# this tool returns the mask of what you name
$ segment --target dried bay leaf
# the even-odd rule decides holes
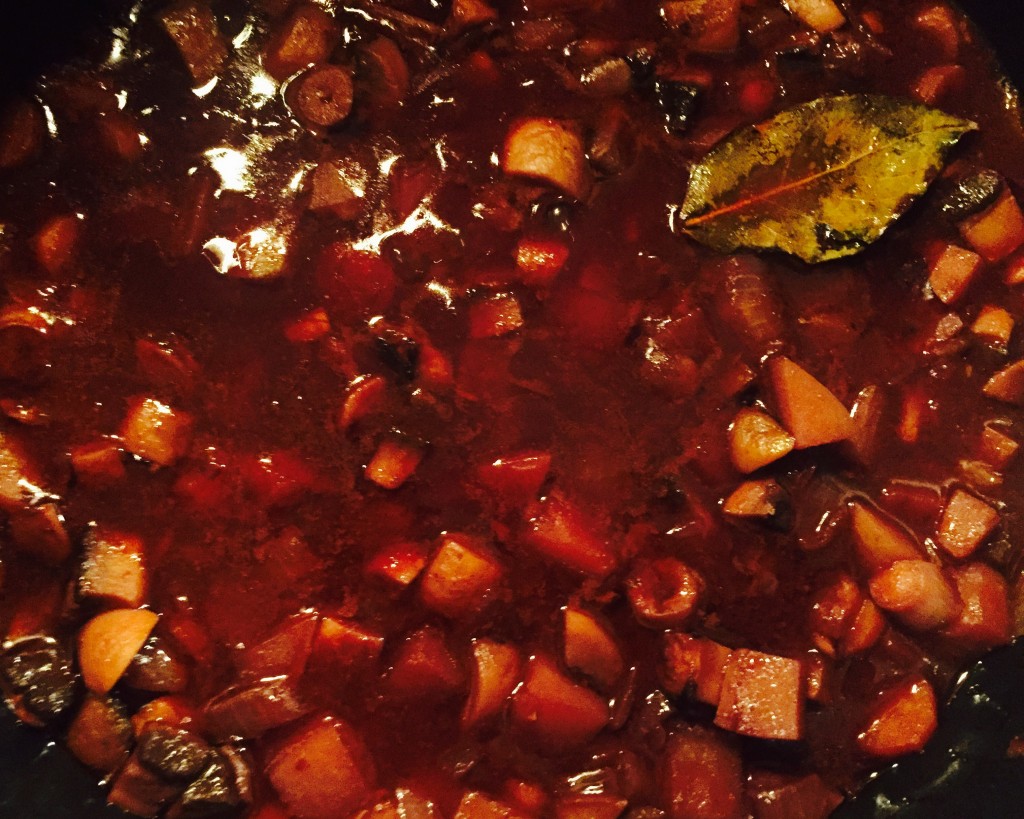
[[[812,263],[855,254],[871,244],[923,193],[942,166],[948,152],[966,132],[977,129],[976,124],[927,107],[879,95],[848,95],[825,97],[791,108],[760,124],[739,129],[720,142],[692,169],[687,194],[679,212],[685,234],[721,252],[749,249],[781,250]]]

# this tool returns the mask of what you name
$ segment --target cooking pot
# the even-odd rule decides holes
[[[857,798],[839,808],[836,818],[871,817],[938,819],[973,816],[996,819],[1024,816],[1024,758],[1007,756],[1007,746],[1013,738],[1024,735],[1024,638],[993,653],[963,673],[942,716],[940,727],[925,752],[900,761],[871,781]],[[0,819],[95,819],[125,816],[108,806],[93,776],[43,733],[22,726],[4,709],[0,708]],[[28,3],[9,3],[3,14],[5,45],[0,51],[0,95],[31,83],[46,66],[83,52],[98,41],[89,36],[128,5],[124,0],[38,0]],[[992,44],[1008,76],[1024,86],[1024,14],[1009,11],[1002,0],[962,0],[963,6]]]

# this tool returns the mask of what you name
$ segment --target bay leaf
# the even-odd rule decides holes
[[[782,250],[811,263],[853,255],[871,244],[923,193],[942,167],[948,153],[964,134],[977,128],[977,124],[931,108],[880,95],[827,96],[786,110],[763,123],[738,129],[715,146],[692,170],[686,196],[679,212],[684,233],[721,252],[749,249]]]

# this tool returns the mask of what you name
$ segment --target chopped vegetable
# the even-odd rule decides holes
[[[506,174],[544,181],[576,199],[584,200],[589,192],[591,183],[590,172],[586,162],[583,142],[575,126],[555,119],[535,118],[520,121],[514,124],[507,135],[502,158],[502,167]]]
[[[149,637],[159,618],[155,612],[143,609],[120,608],[99,614],[88,622],[80,632],[78,640],[78,656],[84,681],[87,687],[96,694],[105,694],[111,690],[127,669],[135,656]]]

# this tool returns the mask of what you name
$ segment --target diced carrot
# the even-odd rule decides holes
[[[81,236],[82,220],[78,214],[68,214],[52,218],[43,225],[33,238],[33,245],[37,261],[49,274],[56,275],[70,264],[75,253]]]
[[[1010,639],[1011,629],[1007,584],[1004,578],[995,570],[983,563],[973,563],[950,570],[963,605],[959,617],[946,628],[944,635],[967,644],[986,647],[1001,645]]]
[[[173,408],[154,398],[136,398],[130,405],[120,434],[127,451],[158,466],[170,466],[180,459],[190,448],[192,429],[192,418],[188,413]]]
[[[149,637],[159,618],[154,611],[140,609],[116,609],[96,615],[80,631],[78,639],[78,654],[82,675],[88,689],[97,694],[106,694],[118,681]]]
[[[459,618],[481,611],[491,599],[503,574],[503,567],[496,557],[489,551],[473,543],[467,536],[456,534],[446,534],[421,579],[420,596],[427,607],[448,617]]]
[[[497,294],[489,298],[471,303],[469,314],[469,336],[474,339],[500,337],[514,332],[521,328],[524,322],[518,299],[512,294]]]
[[[515,810],[511,807],[479,792],[473,791],[465,793],[456,809],[454,819],[526,819],[525,815]]]
[[[529,527],[523,537],[524,542],[542,555],[566,567],[594,577],[605,577],[614,570],[617,561],[607,542],[598,536],[580,510],[557,493],[547,497],[540,506],[539,514],[529,521]]]
[[[458,694],[463,688],[465,680],[463,672],[449,648],[442,633],[434,627],[426,626],[408,636],[398,647],[392,659],[391,668],[383,684],[384,690],[388,695],[404,700],[442,700]]]
[[[522,282],[528,286],[542,288],[550,286],[567,261],[570,253],[568,246],[562,241],[545,238],[533,238],[525,236],[519,240],[516,252],[516,262]]]
[[[337,416],[337,427],[343,431],[349,429],[353,424],[381,410],[385,402],[387,383],[383,377],[377,376],[359,376],[351,383],[343,404]]]
[[[537,117],[520,120],[512,125],[506,138],[502,160],[502,168],[506,174],[525,177],[546,182],[578,200],[586,199],[591,187],[591,173],[586,161],[584,144],[578,128],[575,124],[554,119]]]
[[[79,593],[85,598],[124,608],[138,608],[145,602],[147,589],[143,542],[138,536],[97,528],[92,531],[86,541],[86,551],[78,587]]]
[[[73,447],[70,451],[71,462],[77,478],[87,485],[100,486],[117,482],[123,479],[126,473],[122,458],[122,449],[116,441],[109,439],[100,439],[89,443]]]
[[[575,606],[567,606],[563,611],[563,640],[565,665],[588,676],[605,689],[610,689],[620,677],[625,668],[621,651],[608,626],[591,613]]]
[[[827,388],[805,370],[784,356],[776,355],[769,360],[768,367],[779,412],[783,425],[794,438],[794,448],[801,449],[843,440],[850,438],[854,432],[854,426],[845,407]]]
[[[428,558],[427,550],[418,543],[400,542],[386,547],[373,556],[366,565],[366,572],[383,580],[397,590],[403,589],[412,584],[426,566]]]
[[[382,441],[365,470],[365,477],[382,488],[394,490],[402,486],[415,471],[423,457],[423,452],[419,447],[406,440],[393,438]]]
[[[679,728],[670,735],[661,756],[660,783],[661,801],[667,811],[669,819],[739,819],[748,815],[742,800],[743,787],[742,760],[739,751],[723,735],[703,727],[694,725]]]
[[[514,692],[512,706],[512,721],[520,732],[536,741],[539,750],[545,753],[554,753],[583,745],[595,737],[609,721],[609,710],[607,702],[591,690],[572,681],[559,670],[553,661],[543,656],[533,656],[528,663],[524,683]]]
[[[379,658],[384,646],[384,636],[348,618],[324,616],[320,621],[312,647],[312,654],[315,659],[328,661],[332,666],[345,670],[370,666]]]
[[[499,716],[520,680],[521,662],[519,651],[513,646],[481,638],[473,641],[473,672],[471,678],[470,693],[462,712],[461,723],[464,730],[478,727]]]
[[[851,525],[859,561],[866,571],[873,573],[883,570],[896,561],[919,559],[923,554],[923,550],[911,534],[892,519],[860,501],[851,504]]]
[[[772,418],[766,414],[755,409],[743,408],[736,416],[729,428],[730,449],[733,463],[742,473],[750,473],[785,456],[794,449],[795,439]]]
[[[961,234],[968,243],[988,261],[997,261],[1004,258],[1019,248],[1024,241],[1024,216],[1012,192],[1008,188],[994,203],[980,213],[970,216],[959,224]]]
[[[946,98],[960,90],[967,80],[968,76],[966,69],[962,65],[954,64],[944,64],[930,67],[923,71],[916,81],[913,88],[913,97],[918,101],[926,105],[937,105],[942,103]]]
[[[305,343],[314,342],[326,336],[331,330],[330,320],[325,308],[319,307],[308,311],[287,322],[284,328],[284,335],[291,343]]]
[[[550,470],[551,456],[549,452],[524,452],[498,458],[477,468],[477,474],[480,482],[500,495],[503,500],[520,503],[532,500],[538,493]]]
[[[804,705],[804,673],[799,660],[739,648],[732,652],[725,667],[721,695],[714,721],[720,727],[740,734],[767,739],[796,740],[802,738]]]
[[[292,816],[302,819],[333,819],[340,816],[349,816],[371,796],[376,779],[369,753],[358,734],[346,723],[332,717],[324,717],[299,728],[286,737],[280,750],[271,758],[267,768],[267,775],[277,794]]]
[[[956,489],[950,498],[943,513],[937,532],[937,541],[950,554],[959,559],[967,558],[983,543],[1000,522],[1000,516],[997,510],[983,500],[961,489]]]
[[[888,757],[901,755],[922,749],[937,727],[937,709],[934,689],[924,678],[915,677],[904,681],[883,694],[870,713],[864,729],[857,737],[858,746],[865,752],[873,756]]]
[[[621,816],[628,804],[628,800],[609,794],[594,794],[592,795],[574,795],[561,797],[555,804],[554,813],[555,819],[616,819]]]
[[[983,392],[987,397],[1018,406],[1024,406],[1024,360],[1019,360],[1008,365],[991,376],[983,388]]]
[[[724,514],[736,517],[759,518],[769,518],[776,514],[780,501],[785,498],[785,492],[779,484],[773,479],[768,478],[757,480],[746,481],[741,484],[723,501],[722,510]]]
[[[122,707],[111,698],[87,694],[68,729],[65,740],[69,749],[83,764],[105,775],[109,775],[119,768],[129,754],[129,744],[132,737],[131,723]]]
[[[947,244],[930,261],[929,285],[934,295],[945,304],[951,304],[961,299],[984,265],[981,256],[974,252],[953,244]]]
[[[846,19],[842,12],[833,0],[786,0],[786,8],[806,25],[818,33],[825,34],[833,31],[846,24]]]
[[[676,558],[666,557],[638,563],[625,583],[627,596],[634,615],[642,625],[658,629],[680,627],[695,614],[700,604],[704,589],[704,581],[700,574]]]
[[[1014,320],[1011,314],[1004,308],[992,305],[986,305],[980,311],[971,327],[971,331],[990,345],[998,349],[1005,349],[1009,342],[1014,328]]]
[[[700,701],[717,707],[720,702],[725,671],[731,652],[729,648],[707,638],[698,638],[682,633],[669,632],[665,634],[663,644],[663,662],[660,668],[661,679],[669,693],[680,694],[690,682],[694,682],[696,698]]]
[[[960,602],[954,588],[938,566],[925,560],[898,560],[872,578],[869,585],[872,598],[879,607],[892,613],[909,628],[918,631],[934,630],[947,624],[959,614]]]
[[[1006,467],[1014,458],[1020,447],[1020,443],[1001,430],[998,424],[986,423],[983,429],[979,454],[984,461],[994,468],[999,469]]]

